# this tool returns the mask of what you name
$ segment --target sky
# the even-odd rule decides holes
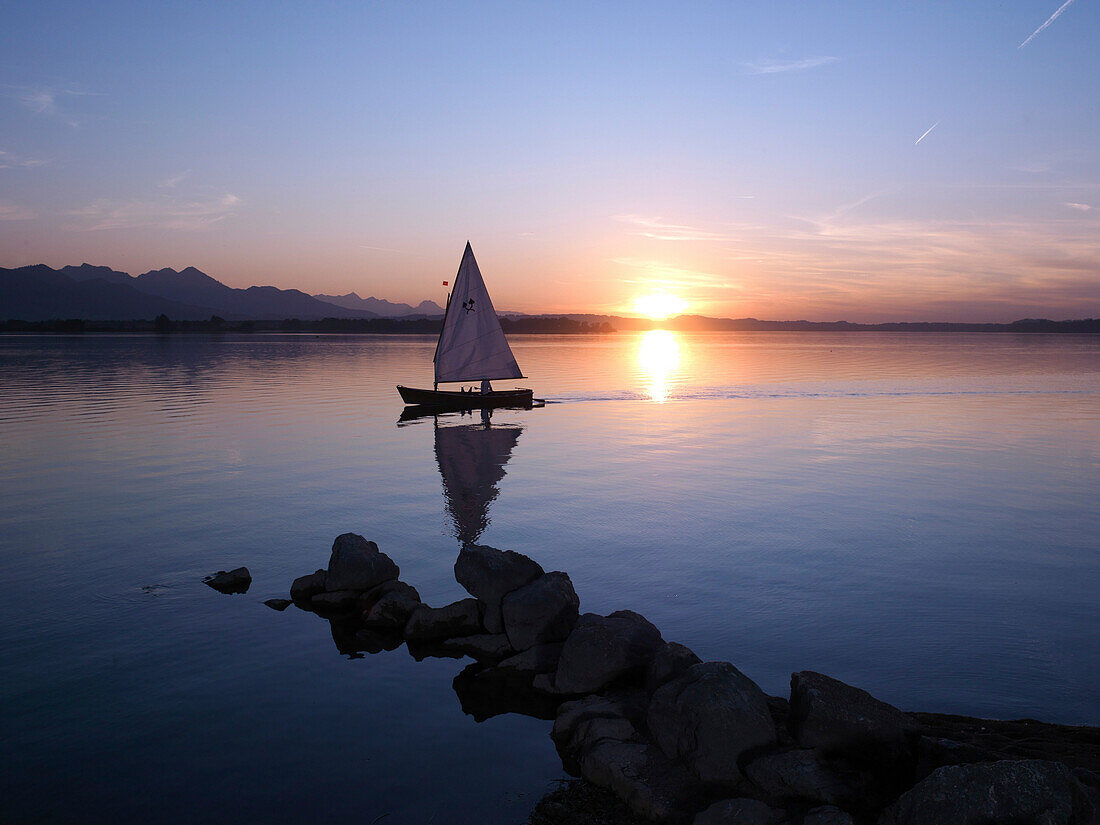
[[[623,312],[654,293],[692,313],[764,319],[1006,321],[1024,317],[1100,318],[1100,1],[888,3],[830,2],[559,3],[216,2],[64,3],[18,0],[6,5],[0,32],[0,266],[96,264],[131,272],[195,266],[234,288],[256,284],[412,302],[443,299],[469,239],[498,309],[529,312]]]

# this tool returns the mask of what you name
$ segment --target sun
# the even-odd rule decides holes
[[[688,303],[677,296],[663,292],[655,292],[636,298],[633,304],[633,311],[653,319],[663,319],[674,315],[681,314],[688,308]]]

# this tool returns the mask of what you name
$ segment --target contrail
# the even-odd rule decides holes
[[[917,140],[914,145],[918,144],[930,133],[938,126],[939,121],[937,121],[922,134]],[[1072,3],[1072,0],[1068,1]]]
[[[1018,46],[1018,49],[1022,48],[1028,44],[1032,39],[1046,28],[1065,11],[1065,9],[1075,0],[1066,0],[1066,2],[1061,6],[1038,28]]]

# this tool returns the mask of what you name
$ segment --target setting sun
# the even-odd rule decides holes
[[[688,303],[677,296],[661,292],[657,292],[638,297],[633,303],[633,312],[655,319],[662,319],[674,315],[683,313],[688,308]]]

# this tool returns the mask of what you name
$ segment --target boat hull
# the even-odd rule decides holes
[[[530,408],[533,404],[533,391],[529,389],[499,390],[487,393],[421,389],[399,386],[397,388],[405,405],[419,405],[435,407],[449,410],[478,409],[502,407],[523,407]]]

